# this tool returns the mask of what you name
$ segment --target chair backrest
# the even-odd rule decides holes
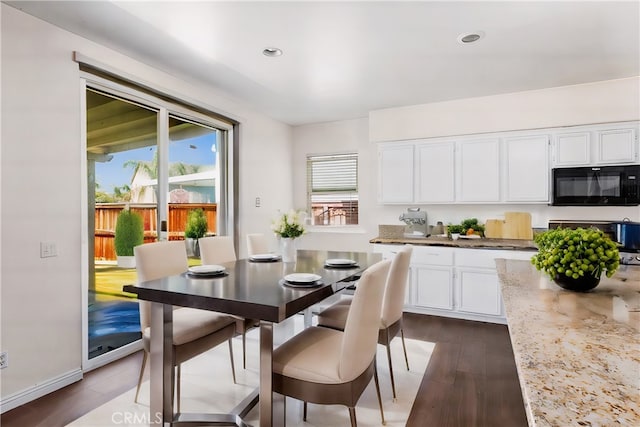
[[[348,381],[353,380],[367,368],[375,357],[384,290],[391,263],[391,260],[383,260],[368,268],[362,275],[359,281],[347,316],[341,348],[340,361],[338,373],[341,380]]]
[[[263,254],[268,253],[268,246],[266,237],[262,234],[255,233],[253,234],[247,234],[246,239],[247,237],[247,241],[248,255],[250,256],[258,254]]]
[[[142,282],[183,273],[188,270],[188,261],[185,243],[184,241],[162,241],[160,242],[148,243],[134,247],[134,253],[136,264],[137,282]],[[140,301],[140,319],[142,330],[150,325],[150,303],[147,301]]]
[[[215,236],[211,237],[200,238],[198,241],[200,250],[200,257],[203,265],[209,265],[218,264],[235,261],[237,260],[233,239],[229,236]]]
[[[381,323],[383,327],[388,327],[397,321],[402,317],[405,302],[405,298],[410,261],[413,249],[412,245],[405,245],[405,247],[396,254],[392,262],[387,280],[383,302],[382,310]]]

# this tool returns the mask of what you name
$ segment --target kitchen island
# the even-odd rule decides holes
[[[496,263],[509,329],[528,419],[530,426],[579,426],[640,425],[640,266],[622,266],[612,278],[603,277],[599,285],[592,292],[580,293],[565,290],[557,286],[527,261],[497,259]]]

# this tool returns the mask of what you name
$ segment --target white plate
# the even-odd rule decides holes
[[[189,273],[199,275],[197,274],[204,275],[219,274],[225,272],[225,267],[218,265],[201,265],[199,266],[193,266],[188,269]]]
[[[325,263],[327,265],[343,266],[356,264],[356,260],[346,259],[327,259]]]
[[[287,282],[296,283],[310,283],[315,282],[321,279],[321,276],[315,274],[305,273],[295,273],[284,276],[284,278]]]
[[[255,254],[251,256],[250,255],[250,259],[257,260],[272,260],[281,258],[278,256],[280,255],[267,253],[268,254]]]

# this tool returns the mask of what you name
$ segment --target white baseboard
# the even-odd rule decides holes
[[[83,377],[82,369],[75,369],[57,377],[52,378],[45,382],[6,397],[0,400],[0,413],[3,413],[32,401],[62,388],[66,386],[81,380]]]

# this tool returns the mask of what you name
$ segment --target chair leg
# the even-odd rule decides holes
[[[357,427],[357,423],[356,416],[355,407],[349,407],[349,412],[351,424],[351,427]]]
[[[144,372],[146,365],[148,355],[146,351],[143,351],[143,358],[138,381],[137,388],[134,400],[135,403],[138,403],[138,398],[140,390]]]
[[[386,422],[384,416],[383,407],[380,390],[376,364],[374,364],[374,381],[376,389],[377,396],[379,404],[382,426],[386,425]]]
[[[385,343],[386,348],[388,361],[390,378],[391,380],[393,399],[395,401],[397,397],[396,398],[396,393],[394,377],[392,365],[391,353],[390,348],[390,341],[389,336],[387,333],[386,340],[386,345]]]
[[[404,352],[405,360],[407,371],[409,371],[409,367],[408,360],[407,352],[405,342],[403,330],[402,326],[400,329],[402,344]]]
[[[176,400],[177,400],[176,404],[177,412],[180,413],[181,392],[181,366],[179,363],[177,366],[176,393]]]
[[[231,366],[233,381],[234,384],[236,384],[236,377],[235,372],[234,361],[233,352],[232,339],[229,339],[228,341],[229,345],[229,349]]]
[[[307,422],[307,401],[304,401],[303,404],[303,421]]]
[[[244,330],[242,334],[242,338],[243,356],[243,369],[246,369],[246,330]]]

